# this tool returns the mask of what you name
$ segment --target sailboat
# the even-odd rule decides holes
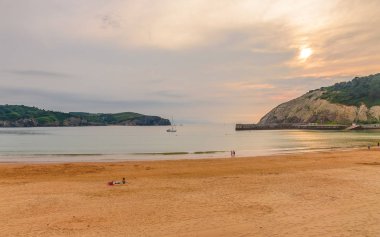
[[[170,128],[165,131],[170,132],[176,132],[177,131],[175,127],[175,124],[173,127],[174,122],[173,121],[173,117],[171,120],[171,128]]]

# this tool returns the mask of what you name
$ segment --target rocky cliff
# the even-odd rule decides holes
[[[380,80],[380,74],[360,78],[356,78],[349,82],[339,83],[332,86],[311,91],[297,98],[282,104],[273,109],[260,120],[259,124],[311,123],[334,124],[369,123],[380,123],[380,105],[379,101],[380,93],[376,93]]]

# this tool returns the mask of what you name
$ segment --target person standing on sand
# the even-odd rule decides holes
[[[379,143],[378,141],[377,146],[380,147],[380,142]]]
[[[372,149],[371,148],[370,144],[369,146],[368,144],[368,150]]]

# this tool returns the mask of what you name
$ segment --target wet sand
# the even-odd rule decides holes
[[[192,160],[101,163],[27,164],[0,164],[0,236],[134,236],[317,236],[380,236],[380,150],[308,153],[265,157]],[[108,186],[107,181],[120,179],[125,176],[129,184],[117,186]]]

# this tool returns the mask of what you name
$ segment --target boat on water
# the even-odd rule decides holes
[[[169,132],[176,132],[176,129],[172,127],[172,128],[167,129],[166,131]]]
[[[176,127],[175,129],[175,125],[172,124],[174,124],[173,119],[172,117],[171,122],[171,128],[167,129],[166,132],[177,132]]]

